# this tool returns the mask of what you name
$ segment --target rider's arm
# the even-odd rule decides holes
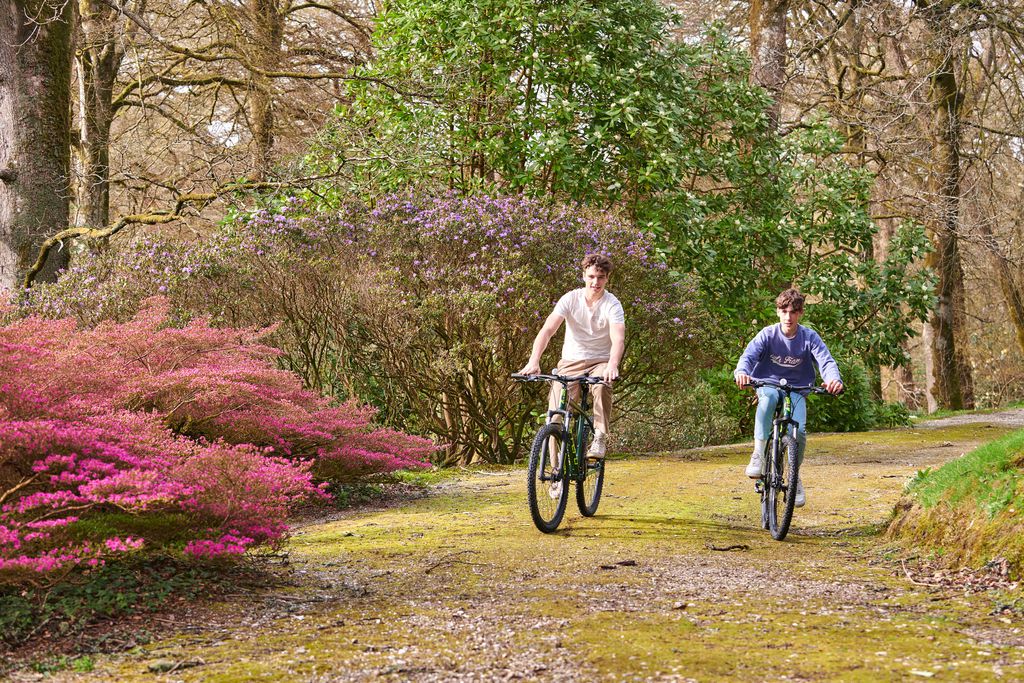
[[[520,374],[532,375],[540,373],[540,360],[548,344],[559,328],[564,320],[564,317],[556,312],[554,312],[549,315],[541,329],[534,340],[532,354],[526,366],[520,370]]]
[[[754,368],[756,364],[763,354],[767,341],[766,331],[762,330],[748,343],[738,361],[734,374],[734,378],[737,385],[741,387],[746,386],[750,379]]]
[[[823,384],[830,393],[835,394],[842,390],[843,384],[837,363],[822,339],[816,332],[812,332],[809,343],[810,349],[822,378]]]
[[[625,336],[625,323],[610,323],[609,330],[611,341],[611,346],[610,355],[603,378],[607,383],[619,378],[619,366],[624,352]]]

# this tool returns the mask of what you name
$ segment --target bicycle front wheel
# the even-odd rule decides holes
[[[556,530],[563,518],[568,498],[568,483],[565,473],[566,434],[561,424],[553,423],[544,426],[538,431],[532,446],[528,470],[527,492],[531,516],[537,528],[544,533],[550,533]]]
[[[583,516],[590,517],[596,513],[600,500],[603,487],[605,464],[604,458],[588,460],[585,456],[589,449],[593,436],[593,432],[588,425],[584,426],[585,433],[579,451],[582,462],[581,473],[576,485],[576,498],[579,511]]]
[[[780,541],[785,538],[789,530],[794,510],[798,472],[796,438],[787,434],[781,438],[778,449],[773,459],[773,471],[769,480],[769,515],[770,531],[774,539]]]

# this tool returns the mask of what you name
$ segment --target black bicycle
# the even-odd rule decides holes
[[[779,381],[751,379],[746,386],[755,388],[772,387],[784,393],[783,399],[777,402],[774,415],[772,435],[766,446],[766,451],[762,456],[762,461],[768,464],[763,478],[755,481],[755,491],[760,494],[762,511],[762,527],[770,531],[773,538],[780,541],[785,538],[790,527],[794,510],[799,472],[798,447],[796,434],[799,424],[793,417],[793,404],[792,393],[803,392],[828,395],[828,390],[818,386],[789,385],[785,379]]]
[[[594,433],[589,386],[603,382],[600,378],[588,376],[566,376],[554,374],[522,375],[513,373],[514,380],[528,382],[557,382],[563,384],[559,409],[548,410],[546,423],[538,431],[533,442],[529,461],[527,488],[531,517],[539,530],[547,534],[555,531],[563,518],[568,498],[568,489],[573,481],[576,485],[576,501],[582,515],[589,517],[596,513],[602,493],[605,469],[603,458],[586,458]],[[568,387],[572,382],[580,385],[579,405],[570,404]],[[552,421],[555,416],[560,416],[562,421]]]

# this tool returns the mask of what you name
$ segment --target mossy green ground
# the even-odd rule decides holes
[[[804,471],[809,504],[798,512],[789,538],[780,544],[759,528],[759,506],[751,482],[742,476],[748,448],[742,445],[609,462],[605,494],[597,516],[587,520],[570,508],[560,532],[544,536],[533,527],[526,509],[524,470],[466,474],[437,484],[430,496],[386,509],[363,510],[340,520],[303,527],[288,542],[290,586],[245,593],[207,608],[200,622],[136,651],[94,657],[92,672],[57,674],[66,680],[225,681],[272,680],[844,680],[1019,680],[1024,678],[1024,625],[1019,612],[995,612],[995,606],[1018,598],[1013,591],[966,593],[958,588],[918,586],[905,573],[899,549],[885,545],[879,534],[906,482],[918,468],[934,467],[1008,431],[1005,427],[962,426],[812,437]],[[172,672],[151,673],[154,663]]]

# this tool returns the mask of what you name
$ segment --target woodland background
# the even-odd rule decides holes
[[[636,387],[624,391],[623,447],[652,448],[730,439],[741,432],[745,406],[728,392],[727,368],[752,332],[770,320],[770,294],[791,281],[812,293],[810,321],[836,346],[856,386],[846,415],[825,420],[840,430],[905,419],[906,411],[1001,406],[1024,394],[1024,283],[1021,276],[1023,11],[1012,1],[968,2],[955,0],[719,3],[604,0],[589,2],[431,2],[359,3],[324,1],[5,0],[0,35],[0,262],[4,287],[22,292],[24,310],[94,323],[107,317],[126,320],[149,294],[169,293],[182,320],[201,313],[228,325],[266,325],[286,321],[273,340],[308,387],[374,404],[387,424],[464,446],[448,452],[449,461],[508,460],[520,440],[519,427],[479,424],[502,405],[484,398],[492,384],[499,394],[518,348],[485,372],[478,365],[496,354],[489,340],[421,386],[399,381],[426,368],[388,362],[445,340],[445,332],[389,349],[390,332],[371,338],[372,316],[346,328],[335,323],[345,307],[313,311],[325,298],[297,281],[335,288],[339,270],[306,259],[246,285],[258,307],[236,290],[253,264],[237,264],[218,299],[194,278],[116,280],[143,262],[145,274],[170,269],[145,260],[179,254],[288,212],[299,222],[357,201],[368,211],[395,193],[412,193],[420,211],[434,198],[519,195],[615,215],[653,240],[645,249],[693,293],[677,303],[691,307],[693,344],[632,349],[632,362],[651,352],[669,359],[659,377],[636,368]],[[491,333],[458,328],[447,347],[470,348],[459,335]],[[411,289],[440,286],[406,269]],[[443,415],[423,400],[444,395],[451,409]],[[287,281],[299,289],[268,303]],[[470,444],[481,428],[494,446]],[[572,286],[572,278],[551,284],[552,292]]]

